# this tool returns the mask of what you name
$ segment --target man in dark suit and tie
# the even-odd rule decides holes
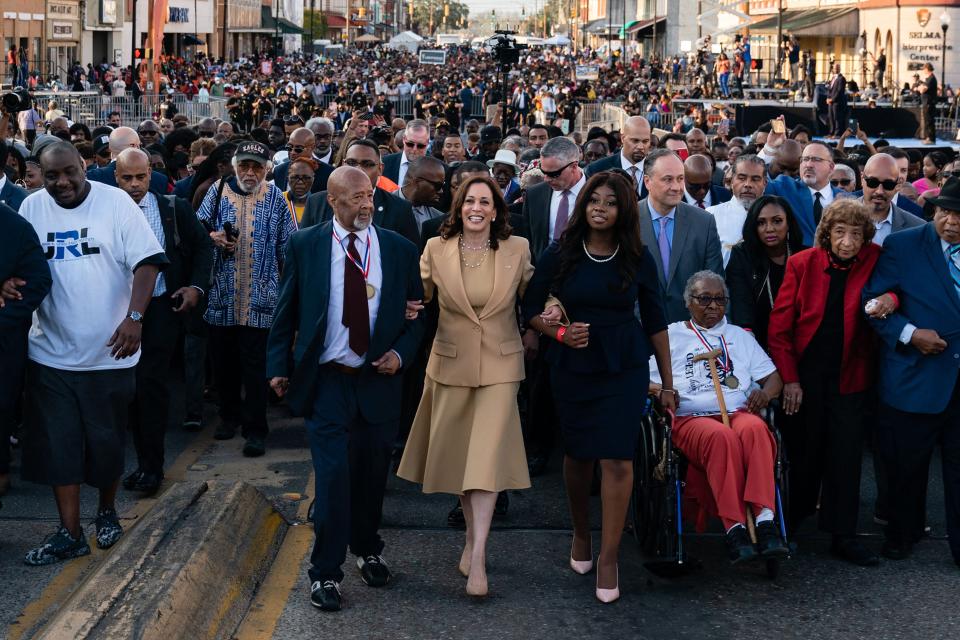
[[[695,154],[688,157],[684,162],[685,182],[684,199],[686,203],[704,210],[712,206],[729,201],[732,197],[732,192],[724,187],[712,184],[713,163],[705,155]]]
[[[403,151],[388,155],[383,157],[383,175],[398,185],[402,185],[410,161],[420,157],[424,157],[430,142],[430,130],[429,125],[425,120],[415,119],[407,123],[403,136]]]
[[[374,224],[400,234],[418,246],[420,242],[420,234],[410,204],[401,198],[376,187],[382,168],[379,149],[376,144],[367,139],[359,139],[351,142],[345,154],[343,165],[360,169],[368,176],[374,189]],[[308,197],[300,224],[301,229],[330,221],[334,215],[329,205],[328,191],[321,191]]]
[[[523,214],[528,230],[532,259],[535,263],[536,259],[551,242],[559,238],[566,227],[575,205],[578,194],[586,182],[586,177],[579,166],[580,149],[573,141],[565,137],[550,139],[541,150],[540,166],[545,178],[544,182],[529,189],[524,196]]]
[[[890,235],[862,296],[864,302],[891,291],[898,296],[898,309],[887,316],[869,319],[881,339],[879,389],[878,440],[890,477],[890,515],[882,554],[893,561],[907,557],[923,532],[929,462],[938,443],[942,447],[943,476],[949,544],[954,562],[960,567],[960,383],[960,198],[960,180],[953,178],[946,182],[939,196],[928,200],[936,207],[933,222]]]
[[[689,319],[689,312],[683,298],[683,291],[690,276],[702,270],[710,270],[722,276],[724,272],[720,242],[714,217],[709,213],[682,201],[684,190],[684,165],[675,153],[666,149],[657,149],[646,156],[644,163],[644,179],[650,195],[639,203],[639,219],[641,235],[644,245],[650,249],[657,267],[661,293],[668,322],[675,322]]]
[[[648,120],[641,116],[630,116],[626,121],[620,135],[622,148],[619,152],[597,161],[587,166],[585,170],[586,177],[590,178],[593,174],[615,168],[621,168],[629,173],[634,179],[637,186],[638,199],[646,198],[648,194],[643,178],[643,160],[650,148],[651,140],[651,129]]]
[[[304,417],[316,478],[314,517],[315,540],[309,573],[312,604],[325,611],[341,609],[340,586],[348,543],[363,581],[371,587],[383,587],[392,576],[381,555],[385,544],[379,535],[384,490],[400,413],[403,365],[411,361],[423,334],[421,319],[407,319],[407,301],[423,299],[417,247],[398,235],[373,224],[373,188],[366,174],[355,167],[340,167],[330,176],[328,196],[333,220],[295,233],[288,243],[279,299],[269,338],[267,375],[275,392],[286,398],[293,413]],[[291,348],[295,357],[292,373],[288,365]]]
[[[834,68],[834,75],[828,87],[826,100],[829,107],[829,117],[831,133],[831,137],[839,138],[846,128],[847,108],[846,80],[841,71],[841,66],[838,62]]]
[[[313,156],[316,145],[316,136],[309,128],[302,127],[293,131],[286,146],[289,156],[289,160],[274,167],[273,176],[274,184],[282,191],[288,190],[288,175],[291,161],[300,157],[309,158]],[[315,171],[313,184],[311,188],[311,193],[319,193],[327,188],[327,180],[334,169],[329,165],[321,162]]]
[[[1,170],[0,172],[0,205],[5,205],[16,211],[18,211],[22,202],[28,194],[26,190],[10,181]],[[6,166],[8,156],[10,147],[4,141],[0,140],[0,167]]]

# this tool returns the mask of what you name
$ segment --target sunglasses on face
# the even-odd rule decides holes
[[[560,177],[564,171],[573,165],[577,164],[577,160],[569,163],[561,168],[555,171],[546,171],[541,165],[541,170],[545,177],[554,179]]]
[[[710,187],[710,183],[693,183],[687,182],[687,190],[692,193],[695,192],[708,191]]]
[[[722,296],[715,297],[704,295],[697,296],[692,296],[692,299],[696,301],[700,306],[707,308],[714,303],[719,307],[724,307],[729,303],[729,298]]]
[[[850,185],[854,181],[851,179],[831,179],[831,185],[836,187],[841,186],[845,187]]]
[[[407,148],[413,149],[414,148],[422,150],[427,148],[427,144],[414,142],[415,141],[405,141],[403,145]]]
[[[445,185],[445,181],[440,181],[438,182],[427,179],[428,178],[419,177],[417,179],[427,183],[433,187],[435,191],[442,191]]]
[[[302,146],[296,146],[287,144],[285,148],[288,152],[296,154],[300,154],[305,151],[306,147]]]
[[[138,135],[142,136],[155,136],[159,135],[159,131],[149,130],[140,130],[139,132],[138,130]]]
[[[872,189],[875,189],[881,185],[885,191],[891,191],[895,190],[899,182],[898,180],[881,180],[877,178],[864,176],[863,181],[865,185]]]

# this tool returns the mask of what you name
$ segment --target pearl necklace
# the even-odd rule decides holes
[[[619,251],[620,245],[618,244],[614,252],[609,256],[605,258],[599,259],[590,254],[585,240],[583,240],[582,244],[584,252],[588,258],[592,261],[596,263],[605,263],[610,261],[614,259]]]
[[[479,268],[484,263],[490,248],[490,242],[488,238],[483,246],[476,247],[468,246],[464,241],[462,234],[461,233],[459,239],[461,258],[464,266],[468,268]],[[465,250],[476,251],[481,251],[483,252],[478,262],[474,264],[469,263],[466,257]]]

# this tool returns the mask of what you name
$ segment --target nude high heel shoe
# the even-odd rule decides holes
[[[592,558],[586,561],[578,561],[573,558],[573,546],[571,546],[571,550],[569,564],[570,568],[576,573],[580,575],[584,575],[590,572],[593,568],[593,562]]]
[[[606,604],[614,602],[620,598],[618,567],[617,569],[617,587],[610,589],[604,589],[597,586],[596,589],[596,598],[601,602]]]

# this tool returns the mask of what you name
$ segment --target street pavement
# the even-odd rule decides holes
[[[796,538],[800,551],[783,565],[779,576],[771,581],[760,564],[732,569],[723,560],[723,540],[715,530],[686,538],[689,551],[703,563],[687,575],[667,579],[650,574],[630,533],[624,535],[620,565],[621,601],[603,606],[593,597],[595,575],[577,576],[566,566],[571,535],[557,457],[529,491],[512,492],[509,515],[495,521],[490,541],[488,567],[491,595],[477,602],[464,595],[465,581],[456,569],[464,534],[446,527],[446,515],[454,500],[450,496],[421,494],[416,486],[391,476],[384,507],[385,556],[396,578],[386,589],[373,589],[363,585],[350,557],[345,566],[344,611],[326,614],[310,606],[307,573],[312,533],[303,518],[312,492],[310,460],[301,421],[286,417],[284,407],[271,407],[271,433],[266,457],[252,460],[240,456],[241,439],[219,442],[212,439],[213,406],[207,407],[211,425],[199,435],[181,432],[177,411],[168,436],[168,481],[213,479],[246,481],[261,489],[293,527],[244,624],[237,631],[236,638],[450,639],[469,638],[557,640],[582,637],[637,638],[786,638],[955,639],[960,637],[960,571],[951,561],[946,541],[938,459],[933,468],[929,500],[931,538],[919,544],[912,558],[898,563],[883,561],[878,568],[857,568],[829,556],[829,539],[806,525]],[[94,551],[91,557],[51,567],[33,568],[22,565],[23,554],[56,526],[56,512],[48,489],[17,482],[0,515],[0,638],[28,638],[107,552]],[[865,462],[860,522],[865,543],[879,550],[880,530],[872,521],[875,488],[868,454]],[[154,501],[137,500],[122,491],[119,506],[124,526],[133,526]],[[84,489],[83,522],[92,521],[96,506],[94,492]],[[594,524],[599,526],[599,504],[594,504]],[[136,463],[131,449],[127,458],[128,470]],[[596,528],[594,552],[600,542]]]

